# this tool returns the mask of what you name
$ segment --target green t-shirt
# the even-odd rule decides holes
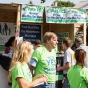
[[[85,68],[80,67],[82,66],[76,65],[72,67],[68,70],[68,72],[67,76],[70,84],[70,88],[87,88],[86,85],[87,82],[88,84],[88,68],[83,67]]]
[[[34,76],[35,75],[40,74],[44,74],[48,76],[48,83],[54,83],[55,82],[56,70],[56,54],[54,50],[53,49],[50,53],[45,47],[46,46],[42,46],[38,48],[33,52],[32,58],[35,59],[36,59],[37,63],[35,70]]]
[[[57,45],[55,49],[54,47],[54,50],[57,54],[59,51],[58,52],[58,47]]]
[[[25,79],[26,82],[31,82],[32,80],[32,75],[29,69],[27,64],[26,63],[22,64],[24,65],[18,64],[13,68],[12,73],[12,88],[20,88],[18,83],[16,79],[17,77],[21,77]]]

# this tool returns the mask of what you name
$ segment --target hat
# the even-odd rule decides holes
[[[79,47],[75,50],[80,50],[81,49],[85,51],[86,53],[87,49],[82,47]]]
[[[83,42],[82,38],[78,38],[80,37],[76,38],[75,39],[75,43],[81,43],[79,44],[83,43]]]

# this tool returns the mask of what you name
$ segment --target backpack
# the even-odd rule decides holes
[[[0,64],[3,68],[4,69],[7,71],[9,70],[11,59],[10,57],[2,55],[1,53],[0,55]]]

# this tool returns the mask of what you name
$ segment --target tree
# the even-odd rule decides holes
[[[62,1],[54,0],[57,1],[58,5],[56,6],[63,7],[74,7],[76,5],[72,2],[69,1],[65,2],[67,1]],[[45,3],[47,1],[45,0],[41,0],[41,3]],[[52,5],[53,7],[53,4]]]
[[[29,2],[29,4],[33,4],[31,0]]]
[[[68,2],[64,1],[58,1],[58,6],[61,7],[74,7],[75,5],[73,2],[67,1]]]
[[[41,3],[45,3],[46,0],[41,0]]]

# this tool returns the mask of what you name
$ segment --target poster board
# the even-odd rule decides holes
[[[58,37],[58,45],[60,45],[61,46],[63,38],[68,37],[69,37],[69,32],[58,32],[60,33],[56,33]]]
[[[23,40],[29,41],[33,43],[34,43],[34,41],[38,39],[41,40],[43,39],[41,39],[42,35],[42,25],[40,24],[21,24],[20,27],[20,37],[23,37]]]
[[[87,13],[85,9],[77,9],[67,8],[67,23],[84,23],[88,22]]]
[[[45,8],[46,16],[46,23],[62,23],[67,24],[80,23],[87,23],[88,22],[88,18],[87,11],[84,9],[79,8],[81,9],[75,9],[63,7],[58,8],[60,7],[47,7]]]
[[[0,22],[0,53],[4,52],[5,50],[5,46],[4,46],[6,42],[7,42],[10,37],[15,35],[15,25],[14,27],[15,23],[4,22]]]
[[[66,23],[66,8],[61,7],[63,8],[51,7],[47,7],[45,8],[46,16],[46,23]]]
[[[23,3],[21,11],[21,22],[34,22],[35,24],[35,22],[39,23],[43,23],[43,17],[44,7],[42,6],[34,6],[24,5]]]

